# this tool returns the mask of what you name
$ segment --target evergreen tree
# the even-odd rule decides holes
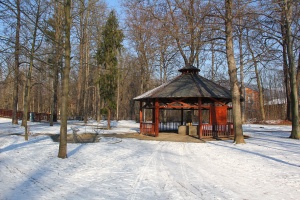
[[[122,47],[122,43],[124,36],[122,32],[119,28],[118,21],[115,14],[115,11],[111,11],[102,32],[102,41],[97,53],[97,58],[98,62],[103,69],[98,81],[100,91],[100,95],[104,103],[104,109],[107,114],[108,125],[108,129],[110,129],[110,125],[111,111],[116,109],[116,98],[118,73],[118,62],[117,57]]]

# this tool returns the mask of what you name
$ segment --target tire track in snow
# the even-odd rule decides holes
[[[185,198],[188,197],[192,199],[197,198],[199,198],[199,194],[196,193],[200,193],[201,197],[203,196],[203,195],[199,189],[191,183],[191,178],[190,180],[189,176],[187,172],[193,168],[189,166],[187,162],[184,161],[188,160],[186,158],[189,154],[189,153],[186,148],[186,144],[185,143],[181,143],[180,148],[178,148],[179,160],[180,170],[182,175],[183,181],[177,180],[176,181],[184,190],[185,194]],[[195,190],[197,191],[194,191]]]
[[[169,198],[172,199],[176,199],[175,196],[182,196],[179,191],[178,188],[178,186],[174,180],[174,179],[170,172],[170,168],[166,166],[167,162],[165,158],[165,152],[163,152],[161,151],[158,158],[159,168],[160,174],[163,179],[164,184],[164,189],[167,190],[174,191],[172,192],[171,193],[172,197]],[[175,188],[175,192],[174,190]]]
[[[165,157],[166,152],[160,151],[159,157],[157,157],[157,160],[160,176],[163,180],[164,186],[163,185],[164,192],[170,192],[170,196],[167,198],[172,199],[199,199],[199,195],[190,189],[192,187],[199,191],[200,193],[200,190],[198,189],[190,183],[190,179],[186,171],[189,170],[185,167],[186,165],[183,160],[182,156],[184,156],[184,149],[180,148],[176,150],[181,153],[172,156],[177,156],[175,157]],[[179,161],[178,165],[175,165],[169,166],[171,162],[176,161],[176,160],[180,160]],[[166,147],[172,147],[172,145],[168,144],[170,145],[166,145]],[[174,151],[174,149],[170,149],[170,148],[167,150]],[[179,154],[179,158],[177,157]]]
[[[5,165],[5,167],[9,172],[10,173],[14,175],[14,178],[18,179],[21,177],[17,177],[16,171],[17,172],[19,172],[17,173],[23,177],[21,178],[25,178],[28,179],[29,183],[27,183],[28,185],[33,184],[35,186],[39,187],[41,190],[46,192],[47,191],[56,192],[51,188],[49,187],[44,184],[43,183],[43,182],[38,180],[38,179],[35,178],[30,176],[21,170],[17,167],[11,166],[11,165],[9,166]]]
[[[148,170],[150,164],[155,158],[156,157],[159,150],[160,148],[161,150],[163,146],[162,144],[161,146],[162,142],[159,142],[154,150],[154,151],[148,158],[145,164],[138,173],[138,175],[134,182],[133,187],[133,194],[131,198],[132,200],[136,199],[136,196],[147,170]]]

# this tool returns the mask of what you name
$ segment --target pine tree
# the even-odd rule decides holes
[[[111,11],[108,18],[106,23],[103,29],[101,46],[98,50],[97,55],[97,59],[100,66],[102,66],[102,73],[99,78],[98,82],[100,91],[100,95],[104,102],[104,109],[107,114],[108,125],[108,129],[110,129],[111,112],[116,109],[116,98],[118,73],[118,62],[117,57],[122,47],[122,43],[124,36],[122,32],[119,28],[118,21],[115,14],[115,11]]]

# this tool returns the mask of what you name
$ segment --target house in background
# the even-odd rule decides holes
[[[284,88],[273,88],[270,90],[271,89],[266,89],[265,92],[265,100],[264,104],[266,115],[266,119],[280,119],[284,120],[286,119],[287,105],[287,101],[286,97],[285,90]]]
[[[278,88],[273,88],[269,89],[265,88],[263,89],[264,97],[264,104],[265,114],[266,120],[279,120],[277,119],[286,120],[286,98],[285,89],[281,87],[276,87]],[[259,103],[259,95],[258,88],[256,85],[246,84],[243,93],[244,102],[242,104],[245,115],[245,122],[257,122],[261,120],[261,113]],[[230,85],[229,80],[220,80],[216,82],[225,88],[230,89]],[[300,91],[299,94],[300,95]]]
[[[245,90],[244,105],[245,119],[247,121],[256,121],[260,120],[259,100],[259,93],[257,87],[252,85],[249,85],[245,87]]]

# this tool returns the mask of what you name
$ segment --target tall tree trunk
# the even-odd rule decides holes
[[[60,49],[58,42],[56,42],[55,49],[56,47],[55,58],[55,63],[52,70],[53,76],[52,88],[53,92],[52,94],[51,111],[50,122],[50,126],[53,126],[53,123],[58,121],[57,120],[58,116],[57,117],[58,103],[58,94],[59,74],[59,70],[61,59],[60,54],[58,50]],[[58,41],[60,40],[55,40]]]
[[[70,62],[71,47],[70,40],[71,18],[71,0],[65,0],[64,2],[65,18],[65,65],[63,69],[62,84],[62,88],[61,109],[61,119],[60,136],[60,140],[58,157],[61,158],[67,158],[67,127],[68,105],[68,99],[69,85],[69,81],[70,67],[71,69]]]
[[[296,76],[297,80],[297,85],[299,88],[300,80],[300,52],[299,50],[298,59],[297,73],[297,78]]]
[[[117,95],[116,99],[117,97],[116,102],[117,100],[116,107],[116,119],[118,122],[119,118],[119,108],[120,100],[119,102],[120,96],[120,73],[118,73],[117,78]]]
[[[286,120],[292,121],[291,120],[291,90],[290,86],[289,69],[287,60],[287,56],[286,43],[287,42],[283,41],[283,67],[284,77],[285,91],[287,100],[286,105]]]
[[[61,49],[59,45],[58,41],[60,41],[60,37],[61,35],[56,30],[56,35],[55,54],[55,61],[52,72],[53,74],[52,91],[53,89],[52,98],[51,107],[50,126],[53,126],[53,122],[57,122],[58,114],[58,93],[59,75],[59,71],[61,60],[60,52],[59,49]]]
[[[101,107],[100,94],[100,89],[99,84],[96,84],[95,89],[95,99],[96,103],[95,101],[96,117],[98,123],[102,118],[101,117],[101,113],[100,111]],[[100,69],[98,68],[97,67],[97,73],[99,77],[100,75],[100,71],[99,73]]]
[[[241,19],[239,19],[239,28],[238,26],[239,32],[238,36],[239,50],[239,56],[240,74],[240,84],[241,82],[240,89],[241,93],[243,98],[245,98],[245,90],[244,77],[244,61],[243,44],[243,40],[242,35],[243,29],[241,27]],[[247,100],[244,99],[243,103],[242,101],[241,103],[241,107],[242,123],[245,122],[245,101]]]
[[[17,16],[16,21],[17,19],[15,42],[15,55],[14,74],[14,81],[13,96],[12,115],[12,123],[14,124],[18,124],[18,119],[17,115],[18,105],[19,85],[18,87],[19,81],[19,63],[20,45],[20,37],[21,19],[20,0],[17,0],[16,3],[17,12]]]
[[[110,130],[111,128],[111,110],[109,107],[107,110],[107,129]]]
[[[237,37],[238,35],[238,41],[239,55],[239,59],[240,77],[240,92],[243,98],[245,98],[245,92],[244,73],[244,61],[243,42],[243,33],[244,29],[243,20],[243,16],[242,12],[244,11],[243,6],[241,0],[238,0],[237,3],[237,7],[239,10],[238,12],[240,13],[238,19],[238,26],[237,28],[238,32]],[[246,100],[244,99],[245,100],[241,102],[241,109],[242,123],[246,122],[245,121],[245,104]]]
[[[212,66],[211,67],[211,77],[212,75],[211,80],[214,81],[215,79],[215,51],[214,47],[215,49],[214,41],[211,42],[211,47],[212,53],[211,62]]]
[[[261,84],[260,75],[258,69],[256,58],[253,58],[254,60],[255,73],[256,75],[257,84],[259,92],[259,101],[260,109],[261,117],[261,121],[264,122],[265,120],[265,114],[264,103],[263,90]]]
[[[293,51],[293,46],[291,30],[292,6],[292,1],[288,0],[285,0],[284,3],[285,22],[286,26],[286,31],[287,51],[290,77],[291,81],[290,80],[291,88],[291,103],[292,123],[292,129],[291,133],[290,138],[296,139],[300,139],[300,134],[299,117],[298,106],[299,108],[298,101],[298,91],[296,76],[297,75],[294,56]]]
[[[89,56],[90,52],[89,49],[90,43],[90,39],[88,29],[88,21],[90,13],[89,8],[90,10],[90,5],[88,5],[88,8],[86,12],[84,27],[83,33],[85,36],[83,43],[84,43],[84,66],[85,71],[84,76],[84,93],[83,91],[84,97],[83,95],[84,101],[84,122],[87,123],[89,114],[89,106],[87,105],[90,105],[90,95],[89,88],[90,90],[89,83],[89,74],[90,70],[89,61]]]
[[[85,45],[86,52],[85,50],[85,76],[84,81],[85,79],[84,86],[84,122],[87,123],[88,119],[89,111],[88,107],[90,100],[89,102],[90,97],[89,88],[90,90],[89,83],[89,78],[88,80],[89,74],[89,44],[87,41]]]
[[[85,8],[84,3],[83,1],[78,3],[80,3],[80,20],[79,18],[80,23],[79,39],[80,40],[79,47],[79,67],[78,76],[77,89],[78,93],[77,94],[76,113],[79,117],[80,116],[84,117],[85,111],[84,103],[85,99],[85,93],[86,93],[84,85],[85,83],[85,68],[84,70],[85,65],[84,61],[85,53],[85,38],[86,40],[85,33],[85,25],[84,18]]]
[[[240,94],[237,76],[237,70],[235,61],[234,57],[233,42],[233,35],[232,18],[233,20],[232,13],[232,0],[225,0],[225,24],[226,46],[226,52],[228,67],[228,71],[230,78],[230,85],[232,98],[233,114],[234,135],[234,141],[236,144],[245,143],[243,133],[241,117],[241,113]]]
[[[256,58],[253,50],[250,43],[249,39],[249,35],[247,35],[247,45],[251,55],[252,61],[254,65],[254,69],[256,76],[256,82],[258,87],[259,93],[258,92],[259,98],[259,105],[261,117],[261,121],[264,122],[265,120],[265,112],[264,105],[263,90],[261,84],[260,75],[258,69],[258,62]]]
[[[286,98],[287,98],[286,107],[286,120],[292,121],[291,120],[291,93],[290,84],[289,71],[287,55],[287,48],[286,33],[286,29],[284,12],[282,12],[281,15],[281,25],[282,43],[282,47],[283,65],[284,79]]]
[[[52,69],[53,80],[52,87],[53,92],[52,94],[51,111],[50,122],[50,126],[53,126],[53,122],[57,122],[58,116],[58,96],[59,76],[60,70],[62,63],[62,57],[61,53],[62,49],[61,44],[63,43],[62,38],[62,27],[63,19],[62,21],[63,15],[63,9],[60,3],[55,3],[55,58],[54,65]]]
[[[29,68],[26,79],[25,90],[24,94],[23,113],[23,119],[22,124],[25,128],[25,140],[28,140],[28,127],[27,120],[28,114],[27,116],[28,110],[28,104],[30,100],[31,84],[31,79],[32,75],[33,65],[35,50],[35,46],[37,31],[38,24],[39,20],[40,12],[40,1],[38,1],[37,9],[36,14],[35,25],[34,29],[32,45],[31,44],[30,61]]]

